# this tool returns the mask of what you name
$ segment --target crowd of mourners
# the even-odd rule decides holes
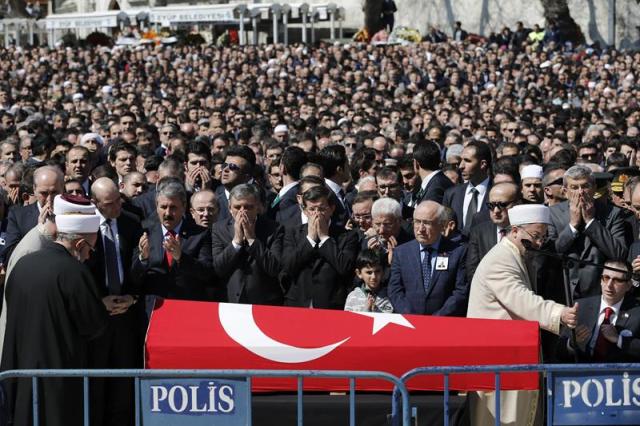
[[[99,238],[85,264],[109,318],[109,329],[87,343],[89,368],[130,368],[142,366],[144,332],[153,303],[162,298],[465,317],[475,271],[485,255],[512,231],[509,210],[518,205],[549,205],[552,220],[545,235],[524,229],[539,248],[599,264],[613,261],[622,275],[576,261],[569,265],[570,299],[633,292],[632,272],[640,272],[640,188],[637,184],[640,164],[640,53],[566,45],[550,37],[531,37],[520,28],[476,45],[460,34],[407,46],[346,44],[178,47],[147,45],[130,47],[0,49],[0,200],[2,272],[9,278],[30,232],[55,240],[54,199],[59,194],[90,198],[101,218]],[[570,310],[558,259],[536,253],[524,255],[531,290],[544,299],[555,300]],[[103,408],[91,411],[97,422],[130,424],[133,400],[127,391],[104,392]],[[547,359],[583,352],[589,358],[592,330],[576,328],[576,339],[545,347]],[[639,359],[619,340],[620,360]],[[572,324],[574,312],[562,311],[563,325]],[[10,297],[2,311],[12,310]],[[517,311],[512,318],[527,318]]]

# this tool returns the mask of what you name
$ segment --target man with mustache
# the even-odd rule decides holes
[[[156,191],[156,216],[143,221],[144,232],[134,253],[133,276],[142,286],[144,294],[176,299],[203,300],[207,298],[204,288],[211,276],[211,245],[210,234],[207,229],[197,225],[185,214],[187,206],[186,191],[181,181],[168,176],[159,182]]]

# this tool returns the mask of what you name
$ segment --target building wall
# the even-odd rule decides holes
[[[520,20],[530,27],[537,23],[544,26],[543,9],[539,0],[524,1],[520,0],[395,0],[397,5],[396,24],[415,28],[425,33],[430,25],[434,25],[450,33],[455,21],[460,20],[467,31],[487,36],[493,31],[499,31],[504,26],[515,27],[515,23]],[[609,10],[611,4],[616,3],[616,42],[621,48],[639,44],[640,8],[636,0],[568,0],[571,14],[581,28],[589,42],[598,41],[607,45],[611,40],[609,36],[610,28]],[[310,5],[334,2],[345,8],[346,19],[345,28],[360,28],[363,23],[362,7],[364,0],[306,0]],[[141,0],[63,0],[64,7],[70,11],[88,10],[83,5],[94,3],[96,10],[107,10],[117,1],[121,9],[143,6],[145,2]],[[145,3],[149,5],[172,4],[225,3],[225,0],[213,1],[151,0]],[[284,1],[280,0],[280,4],[305,2],[305,0]],[[245,0],[232,0],[231,3],[250,3]]]

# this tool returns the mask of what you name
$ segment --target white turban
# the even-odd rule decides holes
[[[529,224],[551,224],[551,217],[549,208],[547,206],[539,204],[529,204],[527,205],[521,205],[515,206],[508,210],[509,221],[510,225],[515,226]]]
[[[80,145],[84,145],[87,141],[91,140],[95,140],[99,145],[103,145],[104,141],[102,137],[97,133],[86,133],[81,137],[80,141]]]
[[[58,232],[73,234],[82,234],[95,233],[98,231],[100,223],[100,216],[96,214],[96,210],[95,206],[83,197],[64,195],[57,195],[54,199],[54,210],[56,227]]]

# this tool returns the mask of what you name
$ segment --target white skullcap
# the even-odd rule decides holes
[[[276,126],[274,130],[274,133],[288,133],[288,128],[287,126],[283,124],[280,124]]]
[[[63,87],[65,87],[65,88],[69,86],[71,86],[71,82],[67,80],[66,79],[63,83]]]
[[[541,166],[537,165],[527,165],[522,168],[521,175],[521,180],[523,180],[529,178],[540,179],[540,181],[543,177],[543,169]]]
[[[96,214],[95,206],[83,197],[64,195],[57,195],[54,199],[54,210],[56,227],[58,232],[73,234],[82,234],[95,233],[98,231],[100,223],[100,216]]]
[[[108,94],[112,92],[112,86],[108,85],[104,85],[101,90],[103,94]]]
[[[83,100],[84,98],[83,94],[81,93],[74,93],[72,97],[73,100]]]
[[[509,221],[510,225],[515,226],[529,224],[535,224],[540,223],[551,225],[550,209],[547,206],[539,204],[528,204],[526,205],[521,205],[515,206],[508,210]]]
[[[94,139],[100,145],[104,145],[104,141],[102,137],[97,133],[86,133],[81,137],[80,141],[80,145],[84,145],[87,141]]]

